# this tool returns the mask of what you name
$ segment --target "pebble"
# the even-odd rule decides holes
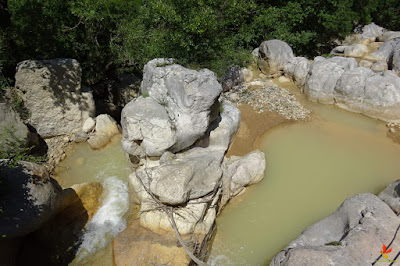
[[[249,104],[259,113],[266,111],[273,111],[281,115],[290,120],[303,120],[309,118],[311,111],[303,107],[301,103],[293,96],[293,94],[286,89],[258,80],[247,83],[245,83],[232,89],[231,91],[225,93],[220,97],[224,100],[228,100],[238,106],[244,104]],[[261,86],[259,89],[249,90],[249,86],[256,84]]]

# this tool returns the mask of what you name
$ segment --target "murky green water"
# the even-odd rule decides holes
[[[217,220],[217,232],[209,261],[213,265],[265,265],[277,253],[311,224],[330,214],[348,197],[354,194],[368,192],[377,193],[387,185],[400,177],[400,146],[386,137],[387,130],[382,122],[329,106],[313,105],[315,116],[312,122],[281,125],[266,132],[261,139],[261,149],[266,153],[267,167],[264,180],[247,190],[245,194],[231,201]]]
[[[69,152],[67,157],[63,160],[55,170],[56,180],[64,187],[69,187],[73,185],[88,182],[101,182],[106,178],[113,176],[121,180],[127,181],[128,176],[132,172],[128,161],[121,146],[121,135],[117,135],[113,137],[112,141],[103,148],[99,150],[92,150],[86,142],[82,143],[74,144]]]
[[[112,265],[112,255],[106,252],[107,248],[113,239],[115,237],[126,228],[129,208],[128,177],[131,172],[130,165],[121,146],[121,136],[114,136],[111,142],[101,150],[92,150],[87,143],[74,144],[65,161],[64,159],[56,170],[56,179],[63,187],[67,187],[77,184],[88,182],[100,182],[103,188],[103,192],[100,199],[101,203],[99,208],[85,227],[85,232],[82,237],[82,243],[76,254],[75,260],[70,264],[75,265],[99,265],[98,261],[93,262],[91,258],[96,258],[96,254],[105,253],[109,254],[102,261],[107,261],[106,265]]]

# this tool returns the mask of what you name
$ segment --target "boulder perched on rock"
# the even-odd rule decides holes
[[[334,103],[334,89],[338,80],[345,71],[352,69],[357,67],[358,65],[354,58],[332,57],[334,58],[326,59],[320,58],[311,65],[309,73],[305,82],[304,91],[307,96],[310,100],[322,103],[329,104]]]
[[[60,210],[65,202],[67,192],[62,189],[55,180],[50,177],[45,167],[34,163],[20,161],[16,167],[9,166],[9,160],[0,160],[0,173],[1,181],[0,185],[1,195],[0,207],[2,214],[0,217],[0,226],[2,235],[4,235],[6,239],[10,239],[26,235],[38,229]]]
[[[288,63],[285,65],[284,70],[285,76],[286,76],[292,80],[295,84],[301,87],[304,86],[306,78],[308,74],[310,68],[310,64],[308,59],[303,57],[294,57],[290,59],[289,59]]]
[[[222,90],[214,73],[206,69],[198,71],[188,69],[174,63],[170,60],[164,59],[155,59],[145,64],[143,79],[141,87],[142,97],[132,101],[123,109],[121,122],[123,130],[123,149],[131,155],[139,155],[160,156],[166,151],[177,152],[190,146],[204,134],[218,113],[218,104],[217,100]]]
[[[12,136],[9,135],[11,134],[20,141],[23,146],[28,145],[30,133],[28,128],[23,122],[20,117],[18,113],[13,110],[8,104],[4,102],[4,103],[0,102],[0,149],[7,150],[14,147],[8,147],[6,143],[7,137],[11,141]]]
[[[208,210],[212,201],[217,201],[219,197],[217,195],[221,190],[222,174],[221,163],[232,138],[238,129],[240,120],[240,111],[231,104],[223,104],[222,113],[213,123],[201,140],[197,142],[195,146],[190,149],[180,153],[174,154],[166,152],[160,159],[157,166],[139,169],[130,176],[131,185],[136,192],[141,203],[141,209],[143,213],[140,218],[141,225],[154,231],[172,231],[167,216],[163,211],[152,210],[156,204],[148,192],[150,192],[166,205],[181,205],[179,215],[176,219],[179,231],[183,233],[206,233],[213,225],[217,210],[213,208]],[[200,204],[198,203],[207,199],[209,203]]]
[[[106,114],[101,114],[96,117],[95,130],[94,134],[91,135],[88,140],[88,143],[92,149],[98,149],[106,145],[110,141],[113,136],[120,133],[119,127],[118,126],[115,120],[110,116]]]
[[[280,76],[289,60],[294,57],[293,52],[290,46],[286,43],[280,40],[268,40],[260,44],[259,51],[259,59],[260,57],[259,66],[261,71],[268,76]]]
[[[296,265],[370,265],[380,260],[386,261],[382,256],[380,252],[383,245],[390,247],[397,252],[400,248],[399,242],[396,238],[396,233],[400,222],[400,218],[381,200],[376,196],[372,194],[360,194],[349,198],[331,215],[309,227],[295,240],[275,256],[270,264],[271,266]]]
[[[79,63],[73,59],[55,59],[40,61],[29,60],[18,63],[16,77],[16,86],[24,103],[30,114],[28,121],[37,131],[40,136],[46,138],[65,134],[69,134],[81,128],[84,122],[89,116],[93,116],[95,108],[93,97],[91,91],[83,91],[81,88],[81,69]]]

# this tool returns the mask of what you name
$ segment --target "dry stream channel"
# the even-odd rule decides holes
[[[348,197],[355,194],[368,192],[377,193],[390,183],[400,177],[400,146],[387,137],[387,129],[384,122],[342,110],[335,107],[316,104],[309,104],[314,113],[311,121],[282,124],[271,129],[262,134],[257,141],[259,148],[265,152],[267,164],[264,179],[258,184],[248,188],[244,194],[232,200],[217,219],[217,231],[208,263],[212,265],[265,265],[277,253],[311,224],[330,214]],[[64,188],[75,184],[97,181],[103,184],[102,205],[90,221],[76,260],[87,256],[89,258],[109,245],[113,238],[126,227],[129,202],[127,191],[127,178],[131,171],[120,144],[120,140],[117,136],[106,148],[93,152],[86,143],[74,145],[73,150],[57,169],[56,178]]]

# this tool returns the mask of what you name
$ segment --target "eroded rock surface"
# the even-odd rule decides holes
[[[335,58],[328,59],[320,58],[311,65],[309,73],[305,82],[304,92],[310,100],[322,103],[329,104],[334,103],[334,89],[338,80],[342,75],[345,71],[350,70],[357,67],[357,63],[354,58],[350,58],[334,57]]]
[[[23,99],[25,106],[29,111],[30,115],[28,121],[37,131],[40,136],[44,138],[68,134],[80,129],[87,118],[94,115],[95,106],[91,91],[81,89],[81,69],[79,63],[73,59],[56,59],[40,61],[28,60],[18,64],[15,78],[16,82],[15,86],[20,93],[20,97]]]
[[[290,59],[294,57],[293,52],[290,46],[286,43],[280,40],[269,40],[262,43],[259,48],[259,59],[260,57],[259,65],[262,72],[268,76],[280,76],[283,72],[285,66]]]
[[[379,260],[385,260],[379,252],[382,248],[383,244],[395,250],[399,250],[400,246],[396,232],[400,222],[400,218],[390,209],[388,205],[373,194],[359,194],[349,198],[331,215],[309,227],[295,240],[275,256],[270,264],[271,266],[286,265],[370,265]]]
[[[140,155],[159,156],[166,151],[177,152],[190,146],[206,132],[210,123],[215,119],[218,112],[217,100],[222,90],[214,73],[206,69],[198,71],[185,68],[167,59],[154,59],[145,65],[141,89],[143,96],[131,102],[123,109],[121,122],[123,130],[123,146],[126,152],[132,155]],[[150,108],[144,107],[148,105]]]

